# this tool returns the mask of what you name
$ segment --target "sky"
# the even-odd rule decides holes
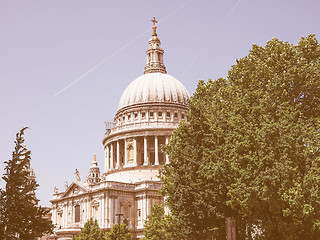
[[[36,0],[22,1],[0,0],[0,175],[4,172],[4,161],[9,160],[14,149],[15,134],[23,127],[28,126],[25,137],[27,147],[32,153],[32,163],[39,185],[37,195],[42,206],[50,206],[54,187],[63,190],[65,181],[71,184],[74,180],[74,171],[78,168],[82,181],[88,174],[95,153],[102,174],[104,170],[104,152],[102,142],[105,131],[104,121],[112,121],[117,111],[120,98],[126,87],[135,79],[143,74],[146,61],[145,53],[152,30],[151,18],[156,17],[158,24],[157,32],[165,52],[164,60],[168,73],[182,82],[192,96],[198,81],[226,77],[229,70],[236,60],[247,55],[253,44],[263,46],[274,37],[296,45],[301,37],[314,33],[320,40],[320,0],[161,0],[123,0],[119,1],[103,0],[58,0],[50,1]],[[0,180],[0,187],[4,186],[4,180]]]

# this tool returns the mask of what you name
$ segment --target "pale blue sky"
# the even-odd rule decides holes
[[[320,0],[195,0],[191,1],[173,0],[160,1],[148,0],[125,1],[93,0],[16,1],[8,0],[0,0],[0,112],[0,172],[2,176],[4,166],[3,162],[11,157],[14,145],[15,133],[25,126],[30,127],[25,136],[27,146],[32,152],[32,164],[40,186],[37,193],[42,205],[50,206],[54,185],[63,190],[65,180],[70,184],[74,179],[75,168],[79,169],[83,181],[87,175],[95,152],[102,173],[104,163],[102,140],[104,135],[104,121],[113,119],[122,93],[128,84],[143,73],[145,62],[145,53],[151,33],[151,18],[155,16],[159,20],[158,33],[165,51],[164,60],[168,73],[181,81],[192,95],[199,79],[226,77],[228,70],[234,64],[236,59],[247,55],[252,44],[263,45],[273,37],[296,44],[301,37],[313,33],[320,38]],[[53,96],[105,59],[109,59],[70,87],[55,97]]]

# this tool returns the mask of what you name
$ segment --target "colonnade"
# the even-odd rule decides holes
[[[144,165],[144,166],[151,165],[160,165],[169,163],[169,159],[168,155],[163,156],[161,149],[161,145],[168,145],[170,136],[136,136],[138,137],[120,138],[110,142],[105,145],[105,170],[106,172],[111,170],[129,167]]]

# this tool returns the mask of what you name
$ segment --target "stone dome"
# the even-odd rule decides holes
[[[118,111],[127,107],[139,104],[148,103],[169,103],[182,105],[186,105],[187,101],[190,97],[189,93],[180,81],[168,74],[156,72],[154,73],[147,73],[139,77],[130,83],[121,96],[120,101],[118,107]]]

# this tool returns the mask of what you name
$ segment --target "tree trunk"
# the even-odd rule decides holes
[[[236,240],[236,223],[234,218],[233,217],[230,217],[226,218],[226,239],[229,240]]]

